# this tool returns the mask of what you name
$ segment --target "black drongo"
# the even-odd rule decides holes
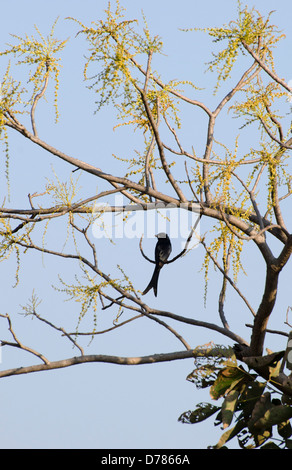
[[[143,294],[144,295],[153,287],[155,297],[157,294],[157,288],[159,273],[165,262],[168,258],[172,250],[171,243],[169,238],[167,234],[162,232],[156,235],[158,239],[155,250],[155,262],[156,264],[154,272],[149,284],[144,291]]]

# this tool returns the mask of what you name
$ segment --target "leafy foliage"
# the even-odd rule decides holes
[[[91,82],[89,88],[94,90],[100,97],[97,110],[102,106],[110,101],[124,113],[131,115],[139,126],[147,125],[147,119],[142,122],[141,117],[144,113],[141,99],[138,95],[137,91],[132,86],[136,78],[134,74],[135,66],[132,60],[139,54],[148,54],[150,50],[154,52],[160,52],[162,44],[158,37],[151,38],[149,31],[145,23],[144,35],[141,35],[135,31],[134,26],[138,20],[124,20],[124,10],[117,0],[116,5],[116,9],[112,12],[110,2],[107,10],[105,10],[106,16],[106,20],[101,20],[98,22],[92,22],[91,26],[87,27],[79,21],[72,18],[82,28],[78,34],[84,34],[89,44],[89,50],[90,54],[86,62],[84,69],[84,79]],[[89,68],[97,62],[102,64],[100,73],[92,75],[89,74]],[[137,110],[140,110],[140,121],[137,112],[135,114],[133,108],[128,106],[135,101]],[[119,104],[119,97],[123,100]],[[127,112],[126,108],[131,108]]]
[[[30,73],[28,82],[33,84],[33,90],[31,96],[27,102],[27,104],[33,101],[44,85],[47,76],[53,75],[55,83],[55,99],[54,103],[55,107],[56,121],[58,117],[57,98],[59,85],[60,59],[56,55],[65,47],[67,40],[60,41],[54,38],[54,36],[57,20],[53,24],[50,34],[45,38],[36,26],[35,27],[38,37],[30,36],[27,35],[23,38],[16,35],[11,36],[17,41],[17,45],[9,45],[9,48],[2,52],[0,52],[0,56],[8,55],[12,55],[19,58],[17,65],[29,65],[30,69]],[[19,84],[11,87],[11,92],[9,89],[9,78],[7,73],[2,84],[3,89],[2,93],[6,109],[14,110],[15,105],[19,102],[20,94],[24,92],[24,89],[19,90]],[[15,97],[12,102],[13,95]]]
[[[270,18],[272,11],[265,20],[260,12],[253,7],[250,11],[247,7],[243,8],[240,1],[238,1],[238,19],[218,28],[206,28],[205,30],[213,39],[215,43],[227,41],[227,46],[217,53],[213,53],[214,58],[209,64],[208,70],[212,71],[216,70],[218,75],[218,79],[215,91],[217,92],[221,82],[230,77],[231,72],[240,52],[244,52],[243,46],[243,42],[249,45],[255,51],[259,52],[261,57],[265,58],[268,64],[274,69],[274,61],[272,52],[272,48],[285,36],[278,31],[274,25],[270,24]]]
[[[236,437],[240,448],[292,448],[292,429],[290,421],[292,417],[292,408],[289,404],[283,403],[277,398],[272,398],[273,390],[270,383],[259,380],[258,375],[247,371],[241,366],[237,365],[234,355],[224,360],[224,348],[220,346],[221,355],[217,356],[218,346],[214,345],[211,349],[209,344],[200,349],[205,350],[206,354],[203,362],[200,358],[195,360],[196,368],[186,379],[193,381],[198,388],[209,388],[211,398],[215,400],[222,400],[221,406],[216,406],[209,403],[199,403],[195,410],[184,412],[179,418],[179,422],[193,424],[207,419],[216,413],[215,425],[220,425],[225,431],[217,444],[213,448],[220,449]],[[271,354],[271,369],[277,367],[279,361],[275,363],[275,358],[283,357],[283,353]],[[275,439],[273,435],[276,431],[278,435]],[[230,355],[230,350],[225,351]],[[233,421],[234,427],[230,427]],[[212,350],[215,356],[211,354]]]

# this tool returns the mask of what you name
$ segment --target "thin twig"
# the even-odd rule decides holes
[[[279,140],[282,142],[284,138],[283,131],[281,124],[276,118],[273,114],[271,110],[269,105],[265,102],[265,107],[270,118],[273,123],[277,126],[279,134]]]
[[[173,334],[178,339],[180,340],[187,350],[191,350],[191,348],[189,344],[186,341],[174,328],[170,326],[160,319],[152,315],[148,314],[145,312],[144,311],[143,315],[152,320],[158,323],[163,326]]]
[[[83,354],[84,356],[84,351],[82,347],[72,338],[71,339],[71,335],[65,331],[63,327],[58,327],[48,320],[42,317],[38,314],[35,312],[31,313],[39,320],[43,322],[51,327],[56,330],[61,332],[62,334],[62,336],[66,336],[74,345],[76,347],[80,350],[82,356]]]
[[[197,203],[199,203],[199,200],[196,193],[195,192],[192,186],[189,175],[186,160],[185,163],[185,169],[186,173],[189,186],[194,197]]]
[[[279,146],[288,150],[292,150],[292,149],[291,145],[287,145],[286,143],[281,140],[277,139],[269,129],[264,120],[259,116],[258,117],[262,125],[269,136],[272,140],[276,142]]]
[[[17,337],[12,327],[12,323],[9,315],[7,313],[6,315],[0,314],[0,317],[5,318],[7,319],[8,323],[8,328],[12,336],[15,341],[15,343],[11,343],[3,340],[1,342],[2,346],[8,345],[11,346],[17,347],[32,354],[36,356],[43,361],[46,365],[50,364],[50,361],[42,354],[31,348],[26,346],[20,342],[20,341]]]
[[[248,193],[253,206],[258,219],[258,223],[261,230],[265,230],[264,229],[263,219],[258,208],[254,195],[254,191],[257,184],[258,184],[259,178],[262,173],[263,169],[263,167],[262,167],[260,172],[259,173],[256,183],[251,191],[249,189],[239,176],[234,172],[232,170],[231,172],[238,180],[242,185]]]
[[[46,64],[46,69],[45,80],[44,85],[41,91],[35,96],[31,110],[31,120],[34,136],[37,136],[37,131],[35,123],[35,116],[34,118],[36,106],[39,100],[44,94],[46,90],[48,84],[49,76],[49,69],[50,63],[49,59],[47,59]]]
[[[249,303],[245,296],[243,295],[236,285],[232,280],[226,273],[224,270],[217,261],[207,247],[206,244],[202,238],[200,238],[200,243],[202,244],[206,251],[209,257],[211,258],[213,262],[223,275],[238,294],[242,299],[254,317],[255,315],[256,317],[256,313]]]
[[[284,88],[290,93],[292,93],[292,88],[288,86],[288,84],[267,67],[263,60],[256,54],[246,42],[244,39],[241,39],[241,42],[244,47],[260,66],[273,80],[279,84]]]
[[[163,145],[161,141],[159,133],[157,124],[155,121],[146,96],[143,90],[136,85],[135,85],[137,89],[140,93],[145,109],[148,118],[152,128],[155,138],[159,153],[161,162],[165,173],[168,179],[176,193],[180,201],[185,202],[187,201],[182,191],[178,185],[171,172],[166,159]]]
[[[227,278],[230,265],[230,260],[232,252],[232,246],[230,242],[225,262],[223,261],[223,265],[225,264],[224,268],[224,272],[222,286],[219,296],[219,304],[218,306],[220,318],[224,327],[229,330],[229,326],[225,316],[224,309],[224,305],[226,294],[227,282]]]
[[[268,329],[264,330],[268,333],[280,335],[286,337],[290,336],[288,335],[290,334],[279,330]],[[255,326],[252,324],[245,324],[245,326],[249,328],[253,328]]]
[[[267,231],[272,229],[273,228],[278,228],[282,230],[281,226],[277,224],[272,224],[262,229],[255,234],[253,235],[245,236],[241,235],[237,232],[236,232],[228,221],[221,207],[219,209],[223,219],[226,224],[232,233],[240,239],[248,241],[253,240],[254,240],[262,235]],[[255,230],[251,226],[251,231]]]
[[[148,58],[146,72],[145,80],[144,85],[144,93],[147,93],[148,84],[151,70],[151,62],[153,54],[153,50],[150,50],[148,53]]]

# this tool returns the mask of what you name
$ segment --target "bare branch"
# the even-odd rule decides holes
[[[265,107],[268,114],[271,120],[277,127],[279,135],[279,138],[280,142],[283,142],[284,138],[283,130],[281,124],[276,118],[273,114],[270,108],[270,107],[266,101],[265,103]]]
[[[251,338],[251,347],[250,345],[251,354],[255,356],[260,356],[263,351],[264,340],[266,332],[268,321],[274,307],[277,295],[279,274],[290,258],[292,253],[292,235],[290,235],[283,249],[278,258],[273,260],[273,262],[267,265],[265,285],[263,296],[254,321],[254,325]]]
[[[289,150],[292,150],[291,144],[289,145],[286,143],[276,138],[273,134],[269,129],[264,120],[259,116],[259,119],[266,132],[272,140],[276,142],[281,148]],[[288,140],[291,141],[291,139]],[[281,132],[282,134],[282,131]]]
[[[177,203],[177,199],[174,198],[151,188],[147,188],[140,184],[123,177],[118,177],[104,172],[100,169],[76,158],[70,156],[58,150],[32,134],[21,124],[17,126],[11,123],[6,124],[22,134],[30,140],[46,150],[50,153],[65,161],[70,164],[98,177],[107,181],[112,184],[120,184],[142,194],[147,194],[159,200],[169,203]]]
[[[21,343],[19,339],[17,337],[12,327],[12,323],[9,315],[7,313],[6,315],[0,314],[0,317],[5,318],[7,319],[8,323],[8,328],[15,341],[15,343],[5,342],[7,341],[2,340],[1,342],[2,346],[8,345],[11,346],[17,347],[36,356],[41,359],[44,363],[46,365],[50,364],[50,361],[42,354],[29,347],[28,347]]]
[[[223,260],[224,270],[224,274],[223,278],[222,287],[219,296],[219,306],[218,304],[220,318],[224,327],[229,330],[229,326],[225,316],[224,309],[224,304],[226,296],[227,280],[228,273],[230,266],[230,260],[232,252],[232,246],[230,243],[228,250],[226,258],[226,260]]]
[[[212,254],[208,249],[203,239],[201,238],[200,237],[200,242],[204,247],[209,256],[212,260],[215,265],[234,289],[242,299],[254,317],[256,314],[254,310],[251,306],[246,298],[241,292],[236,285],[221,266],[220,265]]]
[[[184,323],[195,326],[209,329],[217,332],[231,339],[237,343],[249,346],[248,343],[241,337],[232,331],[228,329],[215,324],[203,321],[197,320],[193,318],[184,317],[167,311],[157,310],[153,308],[147,307],[147,311],[153,315],[157,315],[169,318]]]
[[[276,334],[281,336],[288,337],[289,335],[289,333],[284,332],[280,330],[275,330],[266,328],[266,333]],[[251,324],[245,324],[246,327],[253,328],[253,325]],[[290,326],[292,325],[287,325]]]
[[[148,57],[147,66],[145,78],[144,88],[143,90],[146,95],[147,91],[149,79],[150,74],[151,70],[151,62],[153,54],[153,50],[150,50],[148,54]]]
[[[217,116],[223,108],[233,97],[239,90],[253,79],[259,73],[260,69],[257,65],[255,61],[243,74],[238,82],[235,86],[221,101],[214,112],[214,117],[218,117]],[[252,70],[256,69],[254,72]]]
[[[185,169],[186,173],[189,186],[194,197],[197,203],[199,204],[199,200],[196,193],[195,192],[192,186],[188,171],[187,164],[185,161]]]
[[[281,226],[283,230],[287,231],[282,214],[279,202],[278,191],[278,184],[277,175],[275,175],[272,179],[272,188],[273,186],[272,195],[273,207],[275,216],[277,223]],[[275,161],[280,161],[281,158],[283,153],[283,150],[280,146],[280,149],[275,156]],[[289,147],[292,143],[292,138],[290,138],[286,143]]]
[[[264,228],[252,235],[244,236],[235,231],[232,226],[227,219],[227,218],[222,209],[220,208],[221,213],[224,221],[232,233],[240,239],[248,241],[253,240],[255,240],[265,234],[265,232],[273,228],[277,228],[282,229],[281,225],[276,224],[272,224]],[[250,231],[253,231],[252,227]]]
[[[207,205],[211,203],[212,197],[210,190],[209,183],[209,168],[205,161],[210,161],[210,157],[213,144],[214,128],[215,124],[215,120],[220,112],[226,104],[230,101],[237,91],[238,91],[259,72],[256,70],[250,77],[249,75],[255,67],[254,63],[242,76],[237,84],[221,101],[218,105],[216,109],[209,117],[206,146],[204,155],[203,172],[204,189],[206,201]]]
[[[190,104],[199,107],[205,111],[209,116],[212,114],[209,108],[203,103],[197,100],[194,100],[187,97],[183,95],[174,89],[170,88],[159,79],[152,75],[152,79],[159,87],[163,89],[168,88],[169,93]],[[143,69],[143,68],[136,60],[133,56],[130,56],[130,60],[137,68],[142,74],[146,76],[148,72]],[[113,39],[117,42],[118,42],[116,38],[114,36]]]
[[[187,350],[191,350],[191,348],[190,346],[180,334],[172,327],[171,327],[160,319],[155,317],[155,316],[147,314],[148,313],[144,312],[144,316],[158,323],[163,326],[168,330],[176,337],[180,340]]]
[[[46,70],[44,85],[41,91],[35,96],[31,110],[31,120],[33,132],[36,137],[37,135],[37,131],[35,123],[35,116],[34,118],[36,106],[39,100],[44,94],[46,90],[48,84],[49,76],[49,67],[50,63],[49,58],[46,62]]]
[[[286,82],[280,78],[279,78],[277,74],[272,71],[267,67],[265,63],[252,49],[246,42],[244,39],[241,39],[241,42],[244,47],[260,66],[273,80],[279,84],[289,92],[292,93],[292,88],[288,86]]]
[[[139,318],[143,318],[144,314],[139,314],[124,321],[113,325],[112,327],[107,328],[103,330],[98,331],[86,332],[79,332],[78,330],[78,336],[90,336],[101,335],[115,330]],[[76,335],[76,331],[74,332],[66,333],[70,336],[72,336]],[[113,301],[112,305],[114,303]]]
[[[163,144],[164,148],[170,152],[177,155],[182,155],[199,163],[218,166],[223,166],[223,167],[228,165],[225,160],[208,159],[197,157],[197,156],[186,151],[182,149],[179,152],[175,150],[168,145],[164,143]],[[262,161],[262,158],[253,158],[255,159],[243,160],[240,165],[252,165],[261,161]]]
[[[260,229],[264,231],[265,230],[262,217],[259,210],[254,196],[254,192],[259,180],[260,176],[261,175],[264,168],[264,165],[263,165],[252,190],[249,190],[245,183],[242,180],[236,173],[232,171],[231,173],[237,178],[248,193],[258,219],[258,223],[260,227]]]
[[[104,355],[101,354],[97,355],[85,355],[57,361],[51,362],[47,364],[39,364],[30,366],[22,367],[0,371],[0,378],[11,376],[43,371],[58,369],[86,363],[109,363],[121,365],[135,365],[150,364],[185,359],[194,357],[195,352],[192,350],[186,350],[182,351],[156,354],[138,357],[127,357]]]
[[[187,201],[183,193],[179,187],[170,170],[165,157],[163,144],[162,144],[159,133],[157,125],[154,119],[145,94],[143,90],[142,90],[136,85],[137,90],[139,91],[150,123],[153,131],[158,149],[162,165],[165,173],[167,177],[175,191],[180,201],[185,202]]]
[[[67,337],[73,344],[74,346],[80,350],[81,355],[84,355],[84,351],[82,347],[72,338],[70,334],[67,333],[63,327],[58,327],[48,320],[42,317],[36,312],[32,312],[32,316],[33,315],[39,320],[42,322],[43,322],[52,328],[56,330],[61,332],[63,337],[64,336]]]

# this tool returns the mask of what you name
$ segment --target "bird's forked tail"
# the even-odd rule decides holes
[[[154,272],[150,281],[148,285],[144,291],[143,290],[143,295],[144,295],[152,288],[153,288],[154,294],[157,298],[157,290],[159,273],[161,268],[158,266],[156,266]]]

